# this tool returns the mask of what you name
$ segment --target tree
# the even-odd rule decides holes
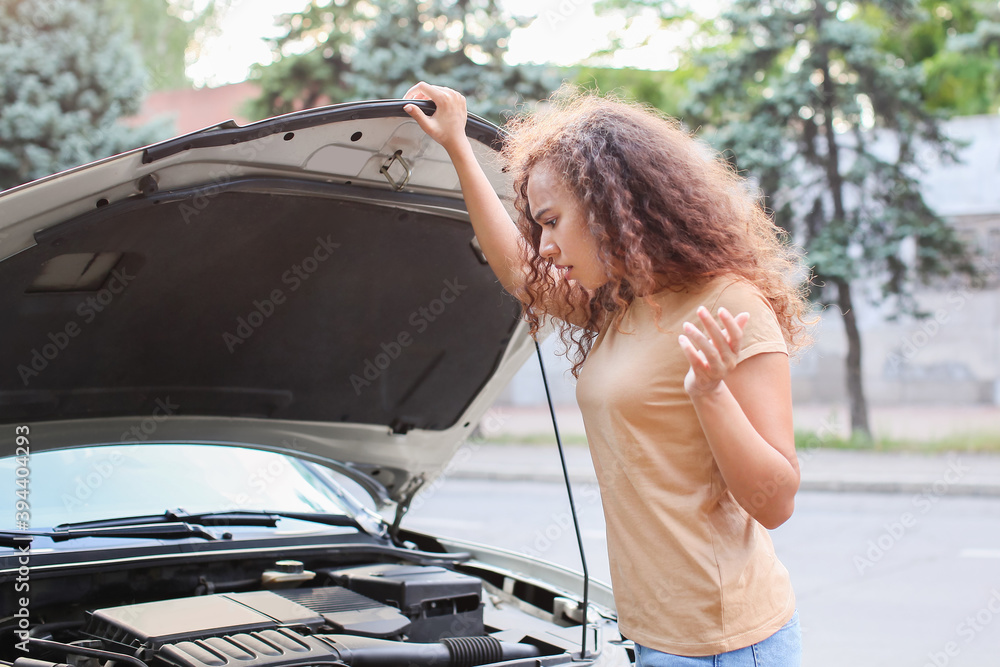
[[[633,99],[650,105],[672,116],[679,116],[689,96],[689,87],[697,72],[691,68],[684,68],[668,72],[651,70],[627,69],[593,66],[564,68],[566,76],[579,86],[589,89],[595,89],[600,92],[621,95],[627,99]]]
[[[191,82],[185,72],[187,51],[196,48],[209,34],[218,30],[217,21],[221,12],[229,4],[229,0],[207,0],[201,3],[194,0],[107,0],[113,21],[111,27],[116,31],[123,31],[132,35],[132,40],[140,52],[148,74],[147,87],[151,90],[165,90],[191,87]]]
[[[287,34],[275,41],[276,62],[256,72],[264,92],[253,109],[257,117],[313,106],[319,103],[359,99],[400,98],[416,81],[425,80],[458,89],[468,96],[470,111],[498,121],[502,111],[514,107],[522,99],[540,99],[559,84],[540,67],[510,66],[503,59],[511,31],[522,23],[502,11],[497,0],[342,0],[336,3],[314,0],[301,12],[285,16],[282,20],[290,27]]]
[[[984,0],[919,0],[916,19],[902,29],[883,30],[880,41],[886,49],[915,64],[920,63],[924,74],[922,86],[923,97],[928,108],[962,115],[996,113],[1000,106],[1000,7],[996,2]]]
[[[901,0],[909,15],[903,25],[884,20],[890,15],[878,8],[871,12],[870,3],[843,3],[852,10],[859,9],[859,20],[870,21],[881,28],[877,48],[901,57],[909,66],[919,65],[922,72],[920,91],[927,109],[958,115],[991,114],[1000,110],[1000,4],[992,0]],[[600,12],[624,14],[627,19],[626,32],[641,18],[658,17],[676,35],[689,37],[696,49],[717,41],[722,32],[712,19],[701,16],[689,7],[698,4],[690,1],[658,2],[654,0],[599,0],[598,7]],[[680,114],[675,92],[665,106],[659,105],[664,93],[647,81],[639,86],[632,85],[623,71],[625,90],[673,115]],[[684,85],[687,80],[701,73],[690,56],[677,68],[660,74],[661,80],[668,79],[670,88]],[[612,46],[595,52],[591,58],[606,57],[625,44],[620,34],[611,34]],[[602,72],[594,78],[613,80],[619,75]],[[648,38],[638,46],[648,46]]]
[[[110,29],[114,19],[106,0],[42,0],[35,2],[0,0],[0,177],[0,189],[5,188],[149,143],[167,134],[165,126],[130,129],[116,122],[122,117],[136,113],[147,87],[141,60],[127,33]]]
[[[923,202],[919,187],[922,150],[953,160],[956,147],[941,133],[940,117],[927,110],[922,97],[922,68],[884,47],[883,36],[890,25],[905,31],[921,18],[913,0],[735,0],[719,17],[701,24],[696,47],[690,54],[696,67],[704,68],[705,77],[694,83],[682,117],[691,127],[708,127],[711,143],[731,156],[737,168],[756,179],[775,218],[804,247],[815,277],[811,292],[817,302],[839,306],[848,342],[846,372],[852,430],[870,439],[871,433],[861,372],[862,344],[856,320],[856,301],[868,297],[898,313],[920,314],[912,293],[915,284],[954,274],[977,278],[972,253],[960,240],[952,228]],[[667,22],[696,20],[675,3],[647,3],[663,10]],[[878,291],[869,295],[863,287],[874,283]]]
[[[302,11],[283,15],[278,21],[288,29],[285,34],[273,40],[274,61],[270,65],[254,67],[250,76],[261,84],[262,95],[251,104],[250,115],[261,118],[327,103],[345,102],[351,98],[350,84],[346,81],[357,32],[366,29],[371,19],[363,12],[360,0],[341,0],[333,4],[319,0],[312,0]]]

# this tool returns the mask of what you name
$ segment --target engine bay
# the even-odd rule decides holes
[[[343,578],[349,586],[364,583],[382,590],[383,603],[340,585],[196,596],[92,611],[83,634],[121,652],[176,667],[218,667],[234,662],[255,667],[336,662],[352,665],[391,665],[401,661],[415,665],[478,665],[540,655],[539,647],[529,644],[503,642],[484,633],[480,596],[464,594],[476,579],[437,567],[378,564],[346,572],[326,572],[327,579]]]
[[[303,667],[310,665],[469,667],[498,663],[540,666],[570,662],[579,657],[579,623],[563,612],[568,600],[543,587],[535,588],[463,562],[428,563],[399,561],[337,562],[256,559],[218,563],[197,573],[186,567],[132,567],[71,576],[48,577],[32,581],[34,610],[26,645],[8,618],[0,628],[0,658],[14,667],[124,667]]]

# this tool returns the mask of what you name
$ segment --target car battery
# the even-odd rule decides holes
[[[329,583],[340,586],[397,608],[412,621],[406,633],[411,642],[434,642],[446,637],[478,636],[484,634],[482,594],[482,585],[479,579],[436,566],[404,565],[383,563],[347,568],[325,569],[317,572],[329,578]]]

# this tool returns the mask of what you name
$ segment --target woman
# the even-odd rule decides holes
[[[788,351],[803,336],[804,295],[785,280],[796,266],[773,225],[739,177],[671,121],[642,108],[589,95],[557,95],[545,110],[510,121],[502,154],[514,183],[519,221],[514,225],[475,159],[465,132],[466,100],[456,91],[420,82],[405,97],[433,100],[437,111],[429,117],[413,104],[403,108],[447,151],[457,171],[473,227],[486,258],[503,286],[523,302],[533,333],[547,317],[560,320],[563,338],[574,351],[577,394],[601,489],[607,527],[611,574],[622,634],[637,643],[637,664],[649,667],[704,664],[797,665],[800,660],[800,632],[788,573],[776,558],[767,530],[781,525],[791,515],[800,477],[793,440]]]

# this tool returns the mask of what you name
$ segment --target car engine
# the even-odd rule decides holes
[[[28,656],[21,652],[6,656],[14,667],[294,667],[329,665],[360,667],[403,665],[410,667],[472,667],[503,662],[537,666],[571,661],[572,639],[548,628],[561,629],[539,612],[524,614],[524,603],[487,594],[491,585],[482,578],[437,565],[383,562],[305,570],[301,561],[278,561],[265,571],[255,590],[212,592],[212,586],[201,586],[198,594],[57,613],[32,628]],[[574,624],[565,618],[562,629],[569,631]],[[517,614],[508,625],[504,615]],[[492,622],[483,616],[488,609]]]
[[[411,665],[452,665],[460,667],[538,656],[539,648],[528,644],[506,643],[485,635],[479,581],[473,577],[433,566],[380,564],[316,573],[340,585],[207,595],[95,610],[82,633],[129,654],[146,654],[174,667],[220,667],[231,662],[250,667],[313,664],[329,661],[361,666],[393,665],[402,660]],[[402,643],[404,638],[421,646]]]

